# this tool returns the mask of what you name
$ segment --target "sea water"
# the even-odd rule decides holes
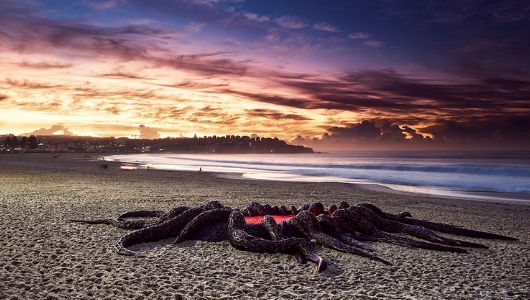
[[[377,184],[399,191],[412,192],[442,196],[467,197],[477,198],[530,200],[530,153],[525,152],[461,151],[351,151],[343,152],[301,154],[133,154],[108,156],[106,160],[136,163],[149,168],[158,169],[229,173],[230,172],[240,173],[247,178],[270,180],[308,181],[321,182],[341,182],[361,184]]]

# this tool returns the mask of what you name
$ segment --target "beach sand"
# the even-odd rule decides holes
[[[494,201],[478,201],[432,197],[370,190],[355,185],[336,183],[304,183],[265,181],[243,179],[233,174],[225,176],[210,173],[143,170],[123,171],[118,164],[86,159],[83,154],[62,154],[57,159],[50,154],[14,154],[0,156],[0,204],[2,215],[0,222],[0,299],[530,299],[530,205]],[[136,210],[168,210],[179,205],[196,206],[210,200],[216,200],[227,206],[243,208],[252,201],[274,205],[298,205],[319,201],[326,205],[346,201],[353,205],[364,202],[373,203],[386,211],[396,213],[406,210],[416,217],[516,237],[518,241],[489,240],[460,237],[455,238],[486,244],[490,249],[470,249],[468,254],[460,254],[403,247],[380,243],[372,243],[379,256],[393,263],[389,266],[357,256],[323,248],[319,253],[328,260],[329,268],[318,274],[315,264],[299,264],[293,256],[284,254],[262,254],[236,250],[227,241],[217,242],[187,241],[178,245],[171,245],[171,240],[136,246],[135,250],[142,250],[143,257],[124,257],[113,252],[113,244],[128,231],[105,225],[91,225],[67,222],[68,219],[88,219],[115,218],[124,212]]]

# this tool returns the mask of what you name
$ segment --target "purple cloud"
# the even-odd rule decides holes
[[[339,29],[336,27],[330,25],[324,22],[322,23],[317,23],[313,25],[313,28],[317,30],[331,32],[339,32]]]
[[[371,47],[377,47],[375,48],[381,47],[384,43],[379,41],[371,40],[367,41],[366,41],[363,43]]]
[[[288,16],[286,15],[276,19],[274,20],[282,27],[292,29],[300,29],[309,26],[309,25],[306,20],[303,19],[295,16]]]
[[[369,39],[371,35],[363,33],[357,33],[353,34],[349,34],[348,37],[348,38],[353,39]]]

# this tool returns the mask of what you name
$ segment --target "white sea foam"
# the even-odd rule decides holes
[[[158,169],[231,173],[240,173],[247,178],[276,180],[362,183],[381,184],[396,190],[442,195],[479,196],[481,192],[508,193],[530,198],[530,154],[522,152],[460,152],[452,151],[436,152],[418,151],[414,152],[396,151],[378,151],[374,152],[344,152],[309,154],[248,154],[244,155],[224,154],[148,154],[114,155],[105,159],[126,162],[133,162]]]

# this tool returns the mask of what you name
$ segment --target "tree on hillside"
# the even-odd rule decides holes
[[[19,142],[16,136],[13,136],[12,140],[11,138],[11,142],[10,147],[14,148],[19,146]]]
[[[24,148],[26,148],[26,147],[28,143],[28,138],[25,136],[23,136],[20,142],[20,146]]]
[[[30,149],[34,149],[38,147],[38,143],[35,135],[31,135],[28,140],[28,144]]]

